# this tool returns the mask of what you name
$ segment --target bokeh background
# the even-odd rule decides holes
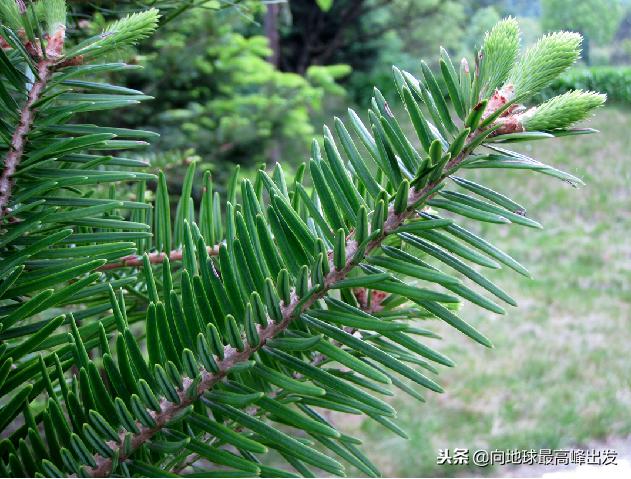
[[[307,156],[309,142],[334,115],[345,116],[347,106],[364,112],[376,85],[389,100],[392,110],[400,109],[391,80],[392,64],[418,74],[421,58],[436,59],[441,45],[455,58],[466,57],[470,63],[485,31],[507,14],[518,18],[525,47],[547,32],[566,28],[584,34],[583,58],[533,102],[573,89],[592,89],[608,94],[608,102],[587,125],[601,134],[557,139],[523,148],[531,155],[582,178],[588,186],[578,189],[545,176],[493,170],[470,174],[529,207],[529,215],[545,225],[543,232],[493,225],[471,226],[531,269],[532,280],[501,269],[493,278],[521,303],[502,317],[465,305],[461,314],[494,341],[495,349],[486,350],[450,329],[436,324],[444,339],[436,346],[456,361],[458,366],[440,374],[447,393],[429,396],[423,405],[401,395],[392,399],[409,438],[407,442],[373,423],[344,418],[344,429],[364,439],[366,451],[387,476],[514,474],[517,470],[435,465],[438,449],[461,447],[470,449],[617,448],[622,456],[631,453],[631,311],[631,168],[631,0],[447,0],[288,0],[284,1],[188,0],[168,3],[158,36],[133,50],[116,54],[146,67],[115,79],[156,98],[115,118],[98,118],[104,122],[159,131],[161,139],[139,155],[150,160],[153,168],[168,169],[171,194],[177,194],[185,165],[196,159],[204,170],[211,170],[219,191],[237,164],[243,175],[253,174],[260,165],[282,161],[285,171],[293,171]],[[156,1],[71,1],[75,33],[89,35],[125,12]]]

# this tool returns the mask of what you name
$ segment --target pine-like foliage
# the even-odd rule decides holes
[[[161,476],[194,473],[219,475],[270,476],[313,475],[312,470],[343,476],[345,464],[371,477],[380,473],[359,448],[360,440],[343,433],[323,415],[325,410],[364,415],[397,435],[406,436],[385,396],[406,393],[422,401],[423,393],[443,392],[435,374],[454,363],[433,347],[437,335],[414,320],[424,317],[444,321],[480,344],[491,347],[490,339],[457,316],[455,305],[463,300],[500,315],[515,300],[485,275],[503,265],[527,276],[527,270],[512,257],[457,223],[458,219],[539,228],[521,205],[500,193],[456,175],[471,168],[504,168],[537,171],[579,185],[580,179],[504,147],[505,143],[589,132],[567,128],[604,100],[599,95],[578,93],[553,100],[527,116],[512,98],[501,102],[496,87],[534,94],[578,56],[576,35],[548,36],[517,61],[518,31],[513,21],[492,30],[485,39],[481,78],[463,62],[458,73],[444,50],[439,64],[458,118],[453,116],[430,68],[422,63],[422,79],[394,68],[394,79],[417,138],[409,137],[379,92],[375,91],[365,123],[351,110],[346,124],[337,118],[294,178],[287,178],[279,164],[252,182],[234,176],[223,199],[205,174],[200,208],[191,199],[196,164],[188,170],[173,219],[165,175],[143,173],[144,163],[120,152],[142,146],[152,133],[71,122],[76,113],[128,106],[146,98],[139,92],[93,80],[97,74],[131,67],[118,63],[94,63],[101,56],[149,35],[157,23],[154,9],[122,19],[98,36],[73,46],[66,40],[62,5],[53,0],[1,9],[0,147],[2,151],[0,265],[0,476]],[[275,449],[292,470],[271,467],[265,453]],[[145,194],[147,181],[158,183],[151,202]]]

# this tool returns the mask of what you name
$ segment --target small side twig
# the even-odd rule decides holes
[[[139,267],[143,266],[143,255],[130,255],[122,258],[118,261],[114,263],[109,263],[98,268],[98,271],[105,271],[127,267]],[[149,262],[152,264],[161,264],[167,256],[165,252],[155,252],[148,255]],[[170,261],[178,261],[182,259],[183,255],[183,251],[179,249],[177,250],[173,250],[169,252],[168,257]],[[219,253],[219,245],[208,246],[207,251],[210,256],[217,256]]]

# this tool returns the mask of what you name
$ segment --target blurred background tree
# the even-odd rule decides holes
[[[199,155],[205,166],[216,171],[220,179],[230,170],[221,166],[227,163],[252,167],[266,160],[278,160],[281,154],[298,157],[303,152],[314,134],[313,124],[321,112],[325,96],[343,96],[346,91],[335,82],[351,72],[346,65],[311,65],[301,74],[279,71],[271,61],[273,53],[260,21],[265,14],[265,4],[249,0],[229,3],[219,1],[185,2],[194,13],[187,14],[179,8],[171,8],[174,2],[165,2],[161,27],[151,41],[139,47],[137,51],[119,51],[118,56],[139,64],[145,68],[122,74],[117,80],[153,96],[154,100],[138,107],[123,117],[109,118],[122,126],[141,126],[157,131],[162,136],[154,145],[153,165],[176,167]],[[101,2],[93,4],[76,2],[75,16],[77,28],[90,36],[106,23],[144,2]],[[157,2],[149,1],[146,6],[153,6]]]
[[[333,75],[343,76],[349,72],[345,68],[327,67],[306,71],[304,75],[280,72],[268,60],[272,52],[254,20],[239,9],[228,9],[217,12],[200,11],[193,15],[186,15],[164,27],[159,34],[152,51],[146,52],[143,60],[147,67],[134,79],[138,86],[156,97],[157,101],[145,109],[138,121],[157,127],[162,136],[159,148],[177,149],[190,148],[212,163],[229,161],[234,163],[251,165],[269,158],[278,159],[278,143],[289,154],[296,154],[304,149],[313,134],[311,115],[320,111],[325,93],[344,93],[336,88]],[[246,14],[259,16],[262,12],[259,5],[249,5]]]
[[[441,29],[449,29],[453,34],[447,39],[445,47],[457,49],[462,36],[460,25],[464,18],[463,2],[428,0],[334,0],[329,9],[324,10],[313,0],[292,0],[282,6],[279,45],[279,69],[302,74],[312,65],[348,64],[354,72],[344,83],[352,98],[360,102],[370,97],[372,87],[376,86],[391,90],[390,67],[393,63],[408,68],[423,55],[436,51],[439,43]]]
[[[553,31],[561,28],[578,32],[583,35],[583,60],[589,65],[591,61],[591,43],[602,45],[610,42],[620,23],[623,4],[620,0],[542,0],[542,8],[541,21],[544,31]]]

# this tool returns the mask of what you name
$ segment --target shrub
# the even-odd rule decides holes
[[[519,204],[500,193],[455,175],[476,168],[518,168],[580,183],[577,178],[506,148],[506,143],[580,133],[570,125],[604,100],[600,95],[579,93],[524,112],[517,102],[541,88],[576,57],[577,38],[551,34],[517,60],[517,30],[512,20],[503,21],[486,36],[480,76],[463,68],[458,75],[445,51],[439,64],[458,118],[451,115],[428,67],[424,63],[422,80],[394,68],[394,80],[417,136],[407,137],[378,90],[373,93],[368,126],[351,110],[347,126],[336,118],[333,132],[325,128],[323,150],[314,142],[310,160],[290,179],[279,164],[271,172],[259,171],[255,181],[233,179],[224,198],[216,194],[208,173],[199,210],[190,199],[196,163],[189,165],[174,218],[163,172],[157,178],[142,171],[144,164],[117,154],[154,136],[147,132],[72,122],[77,113],[132,105],[146,98],[130,89],[94,81],[93,74],[129,68],[121,63],[97,63],[114,48],[126,47],[151,33],[156,25],[156,9],[130,15],[94,37],[73,46],[65,37],[65,8],[62,0],[42,0],[35,8],[3,2],[0,96],[3,168],[0,180],[0,301],[1,476],[172,476],[194,469],[197,474],[287,476],[293,473],[271,467],[264,453],[275,449],[299,475],[312,476],[310,466],[334,475],[344,475],[342,461],[373,477],[379,472],[358,448],[359,440],[340,431],[321,411],[361,414],[404,437],[392,406],[379,397],[396,389],[421,400],[423,392],[443,392],[433,375],[453,361],[426,343],[435,336],[429,321],[421,327],[413,320],[426,317],[444,321],[484,347],[492,344],[484,334],[457,316],[454,306],[463,299],[500,315],[515,300],[470,264],[494,270],[504,265],[526,276],[529,272],[513,258],[455,222],[462,216],[482,222],[540,228]],[[145,182],[157,179],[158,187],[152,202],[145,193]],[[472,281],[466,285],[442,267],[448,267]],[[420,111],[421,101],[430,107],[428,117]],[[533,124],[544,132],[523,131]]]
[[[593,90],[600,91],[607,94],[608,100],[616,102],[627,103],[631,103],[631,67],[619,66],[597,66],[586,68],[575,68],[571,69],[559,77],[547,88],[542,93],[541,97],[548,98],[574,89]]]

